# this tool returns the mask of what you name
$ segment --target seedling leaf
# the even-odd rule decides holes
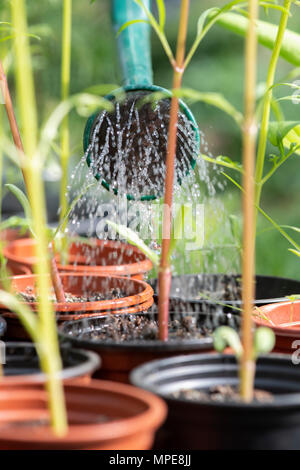
[[[243,350],[241,342],[238,333],[233,329],[227,326],[221,326],[214,331],[213,336],[214,348],[219,352],[223,352],[226,347],[229,346],[232,348],[238,360],[241,357]]]
[[[273,349],[275,345],[275,334],[273,330],[267,327],[260,327],[255,331],[254,336],[254,354],[255,358],[259,356],[259,354],[266,354],[273,350]]]

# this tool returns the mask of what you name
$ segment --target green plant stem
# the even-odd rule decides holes
[[[300,146],[294,149],[286,154],[284,157],[282,157],[278,163],[279,164],[274,165],[274,167],[261,179],[262,186],[268,181],[281,165],[286,162],[288,158],[290,158],[294,153],[296,149],[297,151],[299,147],[300,150]]]
[[[45,198],[40,161],[40,157],[37,153],[37,143],[38,127],[32,68],[27,23],[26,6],[24,0],[11,0],[11,11],[12,21],[15,33],[16,83],[22,128],[24,139],[24,149],[26,157],[23,158],[25,176],[31,182],[27,187],[29,200],[31,205],[34,229],[37,236],[36,250],[37,262],[35,269],[37,276],[37,289],[39,296],[38,310],[39,320],[38,336],[39,340],[39,351],[43,351],[45,356],[40,356],[41,366],[47,377],[46,387],[48,392],[50,413],[53,430],[59,435],[63,435],[67,429],[66,410],[63,395],[63,386],[58,376],[61,369],[61,362],[56,327],[56,321],[49,295],[51,288],[50,275],[49,277],[50,268],[46,222],[46,211]]]
[[[266,150],[271,107],[273,92],[273,88],[276,69],[285,32],[288,20],[291,3],[291,0],[285,0],[284,5],[285,11],[282,12],[277,35],[270,62],[268,72],[266,84],[266,91],[263,108],[257,155],[256,172],[255,176],[256,190],[255,202],[258,207],[260,204],[261,193],[263,184],[262,183],[264,168]]]
[[[61,97],[62,101],[66,101],[69,97],[70,81],[71,51],[72,5],[72,0],[63,0],[63,21],[62,44],[62,58],[61,81]],[[70,145],[69,122],[68,114],[66,114],[62,122],[61,133],[61,163],[62,173],[60,189],[60,222],[61,222],[68,208],[67,190],[68,182],[68,171],[70,155]],[[62,264],[67,263],[68,248],[67,237],[64,236],[62,240],[62,245],[61,260]],[[62,228],[62,234],[65,231],[67,223],[66,221]]]
[[[256,28],[255,24],[258,16],[258,0],[249,0],[249,27],[246,39],[245,64],[245,117],[243,129],[243,166],[244,170],[243,177],[243,214],[244,218],[243,227],[243,258],[242,281],[242,298],[243,304],[242,327],[242,332],[243,350],[240,361],[240,391],[242,399],[247,402],[251,401],[253,397],[253,392],[255,365],[253,354],[252,315],[254,301],[255,247],[255,208],[254,204],[255,196],[255,186],[254,181],[255,165],[256,147],[257,125],[255,116],[257,59],[257,41]]]
[[[159,339],[166,342],[168,338],[169,300],[172,278],[169,255],[172,218],[173,188],[174,182],[175,160],[177,140],[177,128],[178,122],[179,100],[173,93],[171,101],[170,118],[168,137],[164,199],[163,216],[162,247],[159,271],[158,275],[159,291]],[[173,90],[178,90],[181,86],[184,69],[185,46],[186,40],[189,10],[189,0],[182,0],[181,5],[176,57],[176,64],[174,67]]]

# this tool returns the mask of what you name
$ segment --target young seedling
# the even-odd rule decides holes
[[[244,347],[237,332],[233,329],[227,326],[221,326],[215,330],[213,334],[214,348],[219,352],[223,352],[228,346],[232,349],[240,366],[240,374],[241,372],[243,354],[245,354]],[[254,365],[251,370],[252,376],[251,382],[254,384],[255,372],[255,362],[260,354],[267,354],[272,351],[275,345],[275,335],[272,329],[265,327],[260,327],[255,330],[253,338],[253,347],[251,351],[251,360]],[[242,375],[240,378],[240,387],[242,383]],[[243,395],[242,389],[240,391],[241,395]]]

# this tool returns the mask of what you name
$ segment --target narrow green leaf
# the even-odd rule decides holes
[[[117,33],[117,35],[118,37],[121,33],[123,31],[130,26],[134,24],[141,23],[151,24],[149,22],[149,21],[141,19],[136,19],[138,20],[132,20],[128,21],[122,25],[119,29]]]
[[[161,31],[164,31],[166,18],[166,12],[164,0],[156,0],[159,16],[159,24]]]
[[[219,352],[223,352],[226,347],[229,346],[232,348],[238,360],[242,356],[243,349],[238,333],[233,329],[227,326],[221,326],[214,331],[213,336],[214,348]]]
[[[285,32],[283,42],[280,53],[281,57],[292,64],[298,66],[300,65],[300,56],[299,52],[300,48],[300,34],[287,29]],[[247,34],[249,22],[247,18],[235,13],[225,13],[217,20],[217,24],[237,34],[244,36]],[[259,43],[273,50],[278,30],[278,26],[264,21],[257,21],[257,34]]]
[[[296,256],[300,257],[300,251],[293,249],[289,248],[288,251],[289,251],[296,255]]]
[[[113,228],[117,232],[125,239],[130,243],[138,248],[152,261],[155,266],[159,266],[159,258],[158,254],[148,247],[140,237],[131,229],[125,225],[117,224],[111,221],[107,220],[107,224]]]
[[[260,354],[266,354],[272,351],[275,345],[275,335],[274,331],[270,328],[266,327],[261,327],[257,329],[256,330],[254,334],[254,353],[255,359]]]
[[[29,227],[34,236],[34,233],[32,225],[32,214],[31,207],[29,201],[27,197],[22,190],[21,190],[16,186],[12,184],[6,184],[5,187],[6,187],[13,193],[20,203],[22,205],[24,212],[26,220],[29,222]]]
[[[203,102],[207,104],[215,107],[221,110],[230,116],[240,127],[243,121],[243,117],[242,113],[237,110],[223,95],[219,93],[209,92],[199,92],[195,90],[188,88],[183,88],[172,93],[181,98],[189,99],[193,102]]]
[[[203,30],[206,20],[210,18],[214,13],[217,13],[221,10],[215,6],[204,11],[199,17],[197,24],[197,36],[199,36],[202,34]]]
[[[220,166],[225,167],[232,169],[241,173],[243,172],[243,168],[241,164],[239,162],[235,162],[228,157],[226,156],[218,156],[215,158],[210,157],[204,154],[201,154],[200,157],[209,162]]]

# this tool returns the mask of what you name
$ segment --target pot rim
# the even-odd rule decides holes
[[[95,238],[89,240],[94,240],[96,245],[106,247],[104,246],[109,246],[117,250],[124,246],[124,250],[129,250],[137,254],[143,258],[138,262],[129,263],[118,265],[97,266],[75,265],[70,264],[68,265],[57,265],[59,271],[87,272],[112,273],[120,274],[125,272],[127,275],[142,274],[151,270],[153,266],[151,260],[146,257],[138,248],[132,245],[114,240],[102,240]],[[31,238],[22,238],[9,242],[3,249],[3,255],[9,260],[15,263],[29,265],[33,267],[35,261],[35,257],[29,257],[18,255],[11,253],[11,248],[17,245],[24,245],[25,243],[30,246],[34,245],[35,240]]]
[[[263,319],[258,318],[253,315],[253,320],[256,326],[267,326],[274,331],[276,335],[284,337],[294,337],[295,339],[300,338],[300,323],[298,328],[296,327],[281,327],[277,325],[273,325]],[[279,308],[294,304],[294,305],[299,304],[300,306],[300,300],[296,301],[290,301],[280,302],[272,304],[268,304],[258,308],[267,314],[270,311],[276,310]]]
[[[101,360],[99,356],[92,351],[68,348],[64,345],[60,345],[60,349],[65,349],[77,354],[82,355],[86,359],[83,363],[64,368],[59,372],[58,377],[63,381],[85,376],[94,372],[101,366]],[[35,374],[31,374],[4,376],[2,378],[4,385],[8,385],[12,384],[15,385],[26,383],[38,384],[46,382],[46,375],[42,372],[38,372]],[[35,348],[34,344],[29,342],[9,342],[5,342],[6,348],[10,347],[17,348]],[[0,392],[1,390],[1,384],[0,386]]]
[[[133,305],[138,305],[150,299],[153,295],[153,290],[151,286],[144,281],[120,276],[109,275],[97,273],[92,273],[88,275],[91,278],[116,279],[128,284],[141,286],[145,289],[142,292],[124,297],[116,299],[98,301],[65,303],[55,302],[53,303],[53,307],[57,312],[90,311],[95,311],[110,310],[111,305],[115,306],[112,310]],[[86,273],[69,272],[67,273],[61,273],[59,277],[71,277],[84,278],[88,277]],[[23,279],[36,278],[35,273],[30,275],[12,276],[10,279],[17,281]],[[38,304],[37,302],[23,302],[30,306],[33,310],[37,310]],[[0,309],[7,310],[5,307],[0,305]]]
[[[219,360],[219,364],[222,365],[223,360],[231,361],[230,368],[238,369],[238,364],[234,355],[228,354],[211,353],[209,354],[180,355],[162,359],[158,359],[150,361],[135,368],[131,371],[129,377],[130,383],[136,386],[142,387],[146,390],[156,394],[171,403],[179,403],[186,406],[190,406],[196,408],[200,406],[210,408],[243,409],[258,410],[263,409],[296,408],[300,409],[300,392],[285,393],[273,395],[275,399],[271,402],[262,402],[254,401],[250,403],[240,402],[220,402],[202,400],[192,401],[182,398],[175,398],[166,393],[160,393],[155,385],[149,386],[145,380],[145,376],[157,366],[163,366],[166,368],[175,361],[179,364],[184,366],[185,362],[197,361],[199,359],[204,362],[202,364],[206,369],[210,366],[210,361]],[[271,354],[259,356],[259,361],[272,361],[272,359],[278,360],[290,365],[291,359],[287,354],[272,353]],[[223,381],[226,383],[226,376]]]
[[[133,399],[146,405],[146,409],[135,415],[105,422],[97,423],[74,425],[70,425],[68,434],[62,438],[58,438],[50,431],[49,427],[41,427],[34,436],[34,439],[41,443],[59,444],[60,443],[70,444],[78,442],[85,443],[116,440],[124,437],[149,430],[154,430],[161,425],[165,418],[167,413],[167,408],[165,403],[162,399],[151,393],[142,389],[125,384],[115,382],[95,380],[91,380],[88,384],[64,384],[65,393],[71,397],[73,403],[80,396],[80,392],[88,394],[89,388],[94,394],[98,391],[100,396],[101,391],[105,393],[109,392],[118,396],[124,395]],[[0,440],[24,443],[29,443],[34,440],[30,432],[30,427],[25,427],[12,426],[1,429],[1,417],[2,411],[0,411]],[[46,401],[46,392],[43,390],[16,390],[9,393],[9,398],[13,400],[18,398],[32,402],[35,397],[36,404],[40,400]],[[5,399],[5,391],[0,391],[0,402]],[[84,407],[85,400],[80,401]]]

